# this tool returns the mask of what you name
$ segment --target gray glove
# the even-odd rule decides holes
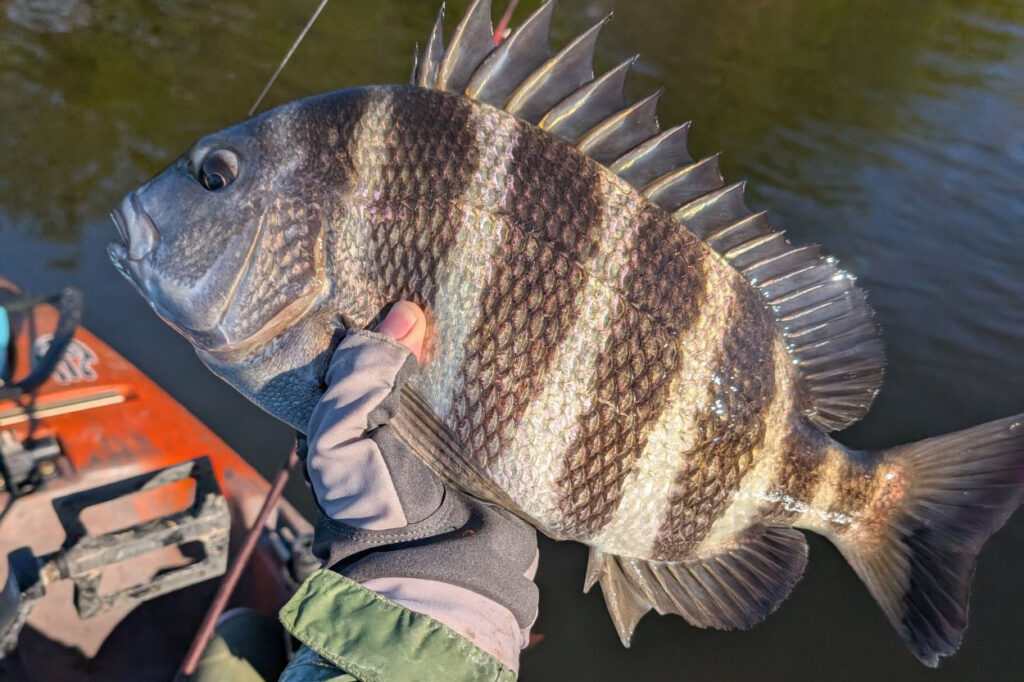
[[[397,437],[388,423],[398,409],[398,390],[416,368],[416,358],[407,347],[378,331],[350,330],[335,352],[326,377],[327,389],[310,418],[307,474],[319,504],[313,551],[328,566],[405,607],[441,621],[514,670],[538,609],[538,589],[532,581],[537,566],[536,531],[512,514],[450,488],[414,456]]]

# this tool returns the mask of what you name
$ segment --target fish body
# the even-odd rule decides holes
[[[1019,417],[876,454],[849,451],[826,434],[863,417],[880,386],[884,361],[870,310],[850,277],[814,247],[794,247],[742,201],[742,185],[724,186],[715,159],[693,160],[686,150],[686,126],[661,132],[654,115],[655,96],[629,106],[620,91],[629,63],[595,79],[589,65],[599,24],[552,57],[547,47],[548,2],[497,48],[489,36],[489,4],[477,1],[444,49],[439,19],[410,85],[357,88],[296,101],[204,138],[165,172],[127,197],[114,215],[124,242],[111,247],[112,259],[162,316],[191,340],[209,367],[270,413],[304,431],[340,328],[368,326],[397,299],[417,301],[428,315],[427,360],[412,384],[397,428],[417,454],[456,485],[511,509],[550,536],[589,544],[588,586],[599,580],[624,643],[646,610],[677,613],[699,627],[750,627],[778,606],[802,574],[808,549],[798,527],[826,535],[841,549],[918,657],[930,665],[957,647],[965,623],[967,586],[979,545],[1018,506],[1024,474],[1024,444]]]

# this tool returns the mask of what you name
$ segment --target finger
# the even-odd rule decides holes
[[[418,361],[421,360],[422,348],[426,327],[426,320],[423,312],[416,304],[406,301],[400,301],[393,305],[385,318],[377,327],[376,331],[392,338],[409,348],[416,356]]]

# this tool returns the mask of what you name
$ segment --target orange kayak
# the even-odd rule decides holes
[[[76,325],[76,291],[42,302],[28,299],[12,284],[0,278],[0,304],[5,310],[9,332],[0,368],[0,563],[7,556],[6,586],[0,598],[0,678],[35,680],[170,680],[201,620],[226,564],[260,509],[269,485],[249,464],[151,380],[91,333]],[[308,548],[311,526],[285,501],[271,518],[230,604],[273,616],[310,566]]]

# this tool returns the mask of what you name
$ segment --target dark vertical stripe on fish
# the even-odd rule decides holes
[[[593,406],[579,417],[579,433],[564,455],[564,472],[559,482],[559,503],[566,525],[589,537],[608,523],[620,502],[623,484],[646,445],[648,432],[670,399],[670,386],[681,365],[678,340],[683,331],[696,319],[703,301],[705,249],[695,237],[658,209],[646,206],[640,216],[637,242],[628,262],[629,271],[624,281],[625,300],[609,326],[610,334],[597,360],[591,393]]]
[[[463,98],[394,89],[382,94],[390,98],[389,119],[374,123],[386,127],[386,142],[379,154],[380,167],[373,170],[381,180],[378,187],[369,187],[366,201],[368,276],[376,278],[376,294],[383,303],[408,298],[429,309],[437,292],[439,269],[462,224],[463,196],[481,160],[473,120],[473,106]]]
[[[306,121],[294,123],[295,130],[316,130],[323,135],[316,146],[323,149],[313,172],[317,175],[307,178],[311,182],[320,182],[330,187],[343,188],[354,180],[354,169],[351,161],[357,156],[358,129],[364,122],[364,118],[372,108],[372,90],[339,92],[332,97],[325,97],[316,101],[316,105],[298,108],[295,115],[308,117]]]
[[[691,557],[694,549],[730,503],[744,476],[754,464],[754,453],[767,432],[766,413],[775,391],[775,373],[773,347],[774,330],[761,296],[737,276],[735,282],[737,301],[726,323],[730,325],[715,362],[715,370],[708,388],[706,405],[695,426],[699,439],[697,445],[684,454],[682,467],[675,475],[666,516],[654,541],[653,559],[676,561]]]
[[[594,255],[601,213],[598,171],[589,160],[566,153],[562,146],[534,128],[521,123],[518,142],[508,166],[509,184],[504,206],[493,207],[504,221],[504,233],[489,278],[480,295],[480,315],[464,345],[465,355],[453,393],[451,412],[455,430],[482,466],[488,467],[511,443],[518,420],[541,389],[555,353],[579,315],[579,296],[588,278],[581,265]]]
[[[828,461],[825,456],[826,448],[821,441],[828,438],[819,432],[813,434],[808,431],[813,428],[801,423],[792,423],[781,447],[782,460],[773,482],[769,487],[767,493],[770,498],[780,500],[773,504],[773,508],[765,511],[765,517],[773,523],[788,524],[793,522],[811,502]]]
[[[852,454],[843,458],[836,476],[836,489],[830,505],[826,511],[825,518],[835,533],[840,534],[849,532],[857,526],[850,521],[857,518],[862,526],[878,520],[864,513],[873,496],[881,490],[882,486],[880,482],[887,468],[873,465],[861,460],[860,455]]]
[[[243,222],[260,220],[259,242],[254,248],[243,277],[223,318],[223,324],[237,338],[250,338],[280,311],[297,300],[316,293],[323,285],[318,276],[316,254],[320,239],[333,240],[333,236],[322,229],[325,217],[335,213],[332,207],[310,200],[307,195],[280,192],[270,202],[243,202],[234,218]],[[329,188],[345,188],[352,170],[350,153],[356,130],[367,109],[367,97],[356,93],[339,93],[315,101],[309,106],[293,106],[289,130],[323,137],[318,144],[311,144],[304,163],[295,171],[293,181],[300,185],[322,185]],[[259,134],[254,136],[255,145],[265,145],[261,150],[264,155],[277,153],[278,122],[272,118],[257,122]],[[261,215],[246,216],[256,211],[259,206]]]

